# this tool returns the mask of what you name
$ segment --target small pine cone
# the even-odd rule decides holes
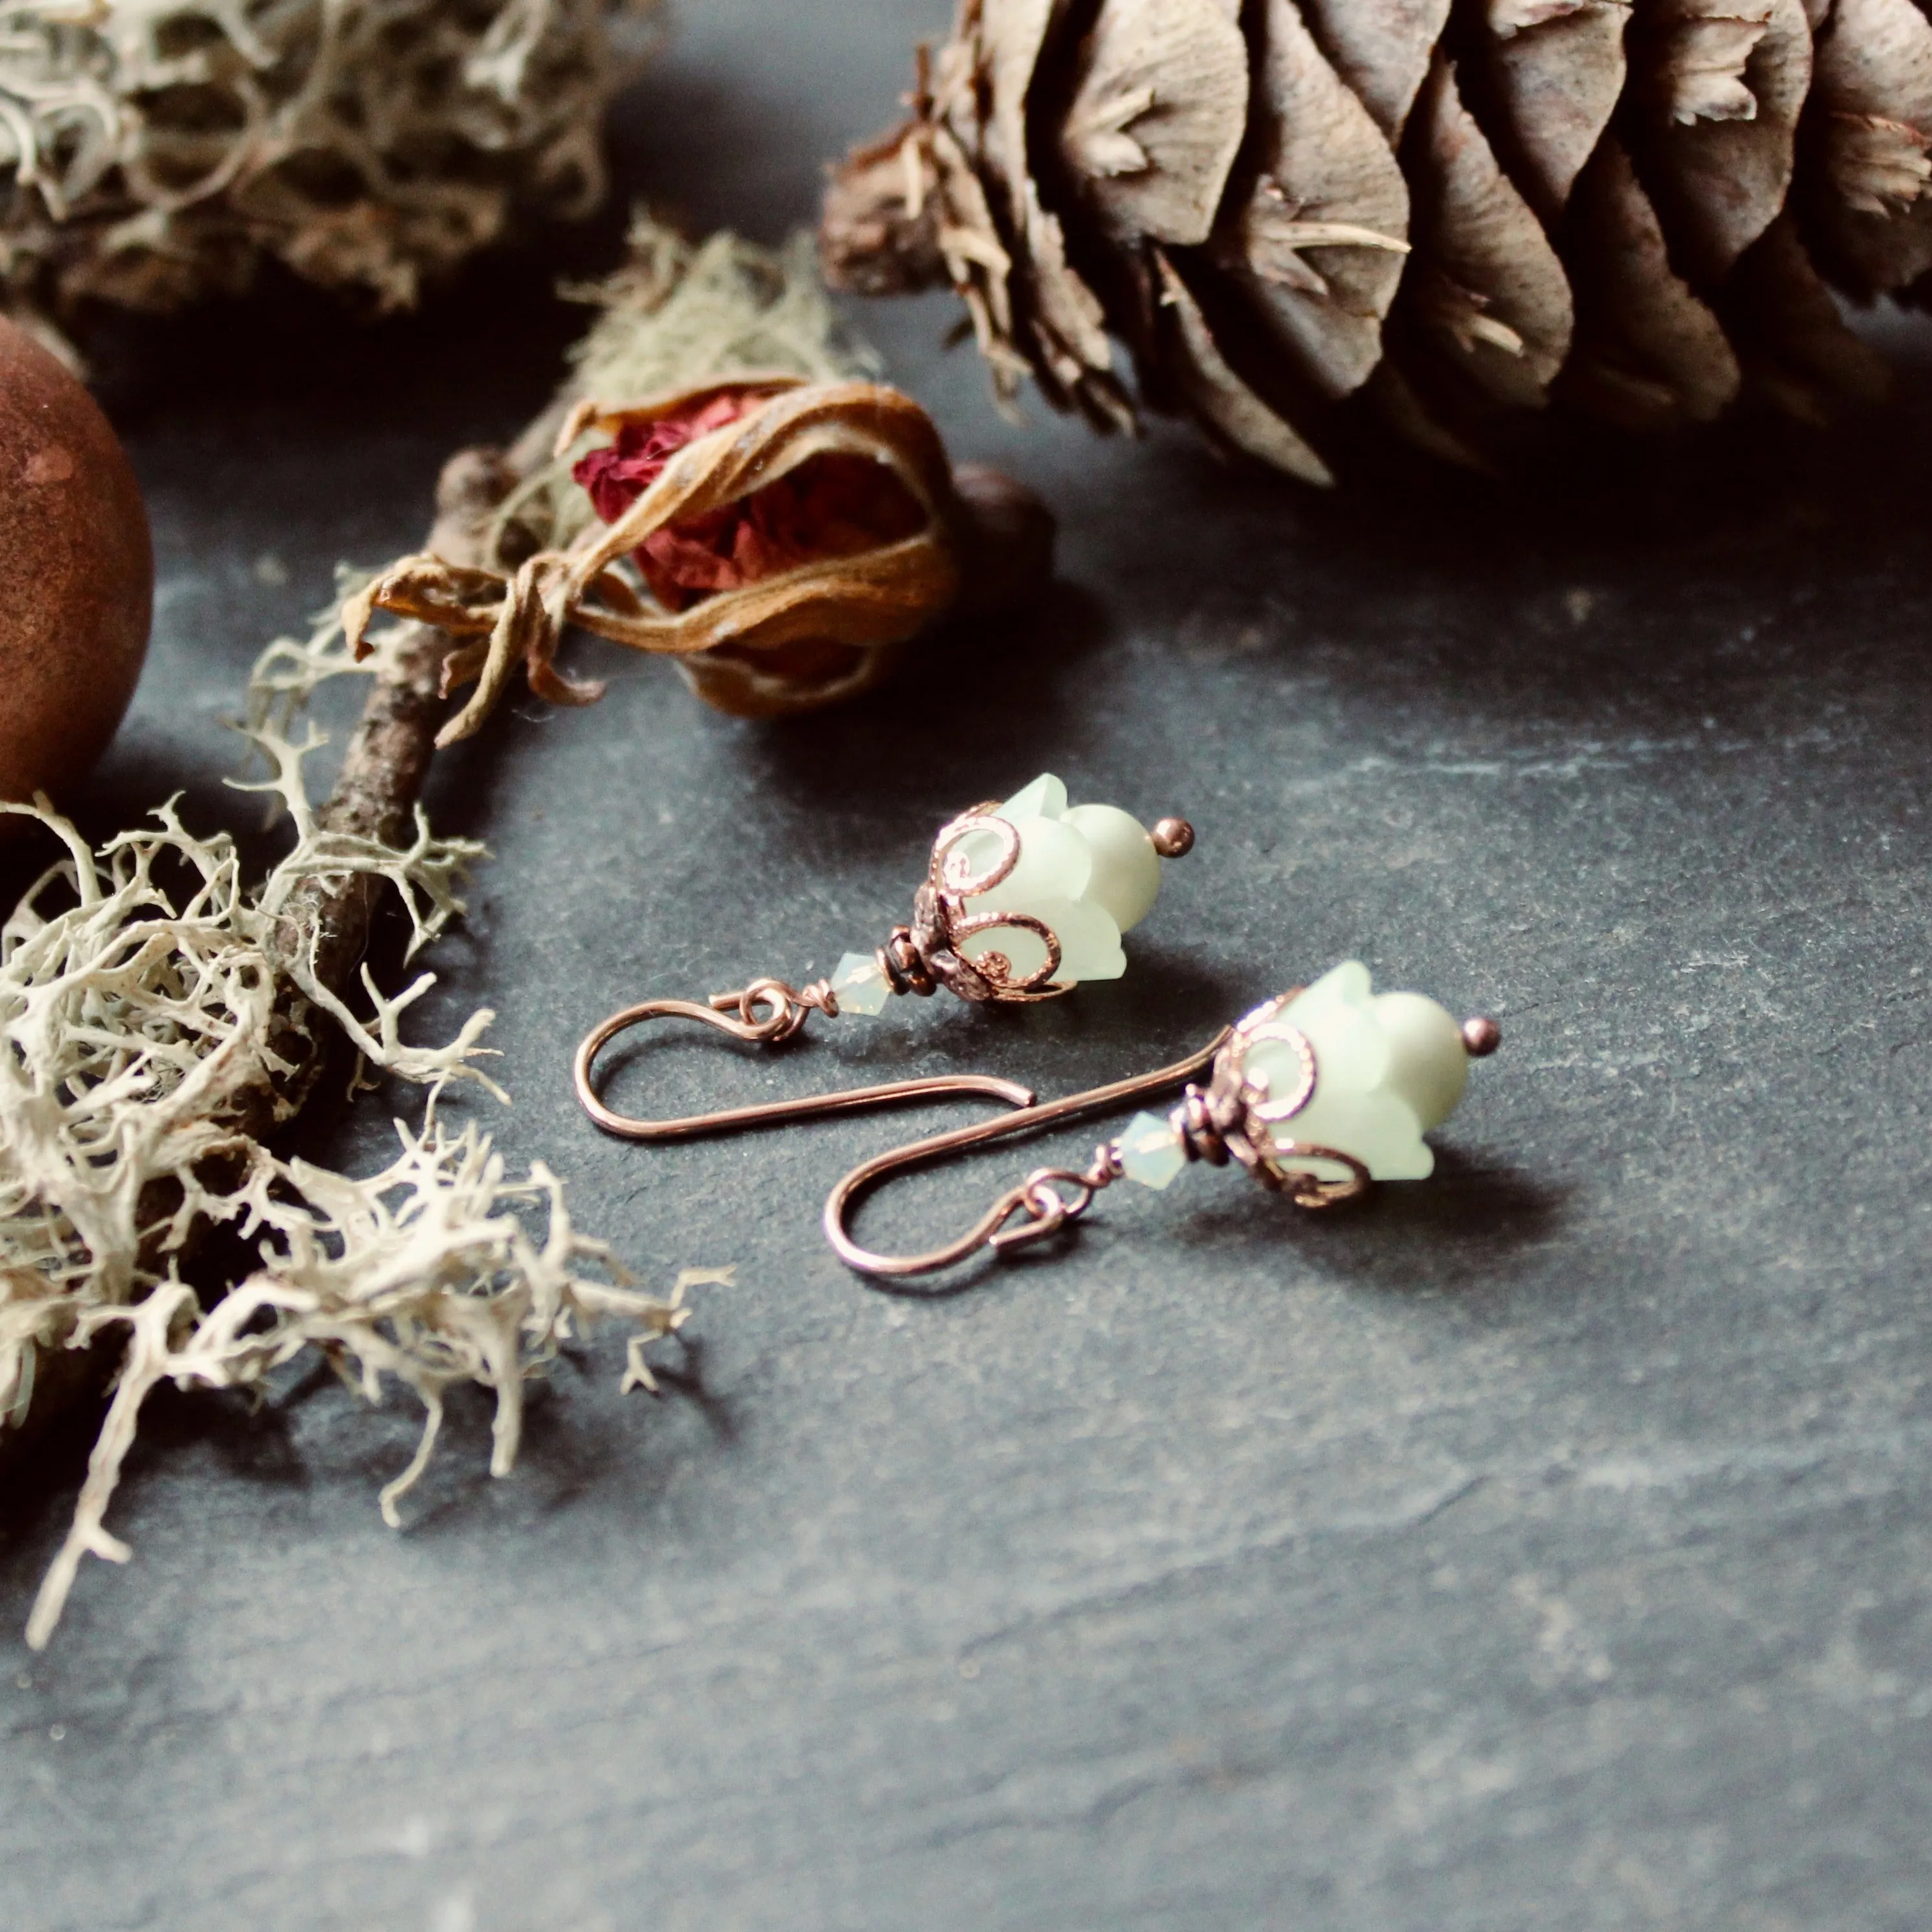
[[[1316,483],[1369,431],[1394,430],[1435,454],[1482,469],[1506,462],[1549,406],[1625,430],[1708,422],[1750,395],[1810,421],[1882,386],[1883,367],[1844,323],[1829,290],[1932,303],[1932,23],[1913,0],[962,0],[952,38],[934,62],[922,55],[910,119],[834,172],[821,224],[821,255],[834,284],[879,293],[949,283],[963,298],[1003,403],[1029,372],[1049,398],[1106,428],[1132,424],[1138,405],[1190,414],[1218,439]],[[1116,368],[1116,340],[1132,358],[1133,392]]]

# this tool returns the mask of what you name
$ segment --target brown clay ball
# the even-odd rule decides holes
[[[146,651],[152,608],[153,556],[145,508],[132,469],[109,423],[85,387],[48,352],[14,326],[0,318],[0,800],[26,800],[38,790],[70,796],[108,745],[132,695]]]

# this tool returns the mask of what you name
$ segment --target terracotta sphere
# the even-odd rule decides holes
[[[131,466],[107,421],[84,386],[33,338],[0,318],[0,799],[24,800],[40,789],[60,797],[83,778],[111,739],[134,692],[146,652],[152,608],[153,554],[143,503]]]

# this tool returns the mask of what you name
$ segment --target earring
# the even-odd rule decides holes
[[[873,954],[845,953],[831,976],[797,989],[770,977],[700,1003],[669,999],[646,1001],[614,1012],[584,1037],[574,1054],[572,1078],[578,1101],[600,1129],[623,1138],[652,1142],[822,1110],[811,1102],[664,1121],[639,1120],[604,1106],[592,1082],[596,1054],[620,1034],[657,1017],[693,1019],[748,1043],[774,1044],[796,1035],[814,1012],[877,1016],[895,994],[930,995],[941,986],[970,1003],[1030,1003],[1059,996],[1082,981],[1119,978],[1126,967],[1120,938],[1150,910],[1160,888],[1162,860],[1183,856],[1194,844],[1193,829],[1182,818],[1162,818],[1150,831],[1121,808],[1099,803],[1070,807],[1064,784],[1046,774],[1002,803],[983,805],[951,821],[938,833],[909,925],[898,926]],[[851,1105],[871,1104],[884,1090],[860,1089]]]
[[[1495,1020],[1475,1017],[1459,1024],[1439,1004],[1412,992],[1373,993],[1368,969],[1353,960],[1259,1006],[1186,1060],[1154,1072],[904,1146],[860,1165],[835,1187],[824,1208],[824,1231],[838,1257],[862,1274],[901,1279],[937,1271],[967,1259],[983,1246],[1003,1255],[1050,1236],[1084,1214],[1098,1192],[1120,1178],[1163,1190],[1190,1162],[1238,1162],[1263,1184],[1304,1210],[1325,1209],[1365,1193],[1373,1182],[1426,1178],[1435,1156],[1422,1136],[1446,1120],[1462,1096],[1469,1060],[1494,1053],[1502,1039]],[[1186,1083],[1182,1100],[1167,1115],[1139,1112],[1118,1138],[1102,1144],[1085,1170],[1040,1168],[998,1198],[968,1233],[949,1245],[920,1254],[890,1257],[862,1249],[848,1232],[848,1219],[860,1201],[896,1174],[966,1148],[1151,1096]]]

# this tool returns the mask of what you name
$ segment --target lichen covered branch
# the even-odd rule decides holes
[[[627,1387],[651,1384],[641,1348],[682,1322],[682,1286],[662,1300],[634,1288],[602,1246],[574,1234],[548,1170],[512,1183],[484,1136],[441,1125],[436,1100],[453,1081],[482,1083],[483,1011],[440,1046],[405,1041],[401,1020],[432,976],[386,993],[364,966],[375,905],[394,892],[409,916],[412,956],[461,910],[460,876],[482,848],[431,833],[418,804],[464,644],[437,622],[372,628],[357,584],[345,584],[337,607],[309,638],[278,640],[256,665],[246,721],[290,826],[291,849],[256,888],[245,886],[231,840],[194,834],[170,807],[94,853],[63,819],[34,808],[64,854],[26,896],[0,939],[0,1476],[16,1468],[36,1430],[100,1382],[118,1348],[118,1379],[69,1534],[33,1613],[32,1641],[47,1640],[86,1554],[124,1558],[104,1518],[145,1398],[156,1384],[258,1389],[302,1349],[319,1348],[374,1401],[392,1376],[415,1390],[427,1418],[417,1456],[383,1496],[388,1516],[428,1459],[450,1382],[480,1382],[498,1403],[493,1468],[508,1471],[520,1428],[522,1384],[578,1327],[606,1316],[632,1328]],[[843,343],[806,255],[780,260],[726,236],[698,249],[640,221],[626,268],[592,295],[601,310],[558,397],[508,450],[460,452],[445,468],[425,557],[453,584],[515,582],[529,561],[595,532],[569,425],[621,423],[626,395],[761,381],[783,400],[807,393],[868,408],[865,356]],[[802,413],[796,468],[833,459],[911,476],[932,532],[935,616],[964,580],[982,594],[1023,595],[1050,565],[1052,520],[1031,494],[988,472],[950,469],[916,406],[892,396],[907,422],[897,442]],[[332,1031],[377,1067],[427,1088],[428,1117],[386,1173],[358,1181],[280,1155],[269,1144],[312,1091]],[[304,713],[318,684],[350,672],[368,677],[368,698],[327,802],[310,803],[304,763],[323,742]],[[259,1264],[238,1286],[194,1284],[196,1244],[216,1226],[255,1242]],[[646,538],[645,514],[617,519],[611,549]],[[704,518],[740,514],[722,491]]]

